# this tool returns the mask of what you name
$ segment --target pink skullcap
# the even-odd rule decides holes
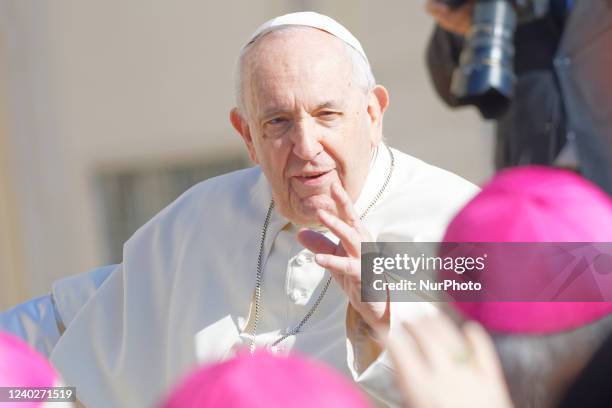
[[[0,332],[0,387],[49,387],[58,386],[59,378],[55,371],[48,361],[40,354],[18,338],[8,333]],[[44,406],[44,402],[28,402],[0,403],[0,407],[31,408],[39,408]]]
[[[224,408],[252,407],[281,408],[291,407],[296,408],[329,408],[346,407],[361,408],[370,407],[367,401],[350,381],[323,364],[292,355],[288,357],[278,357],[266,352],[258,352],[253,355],[241,354],[231,360],[199,369],[177,387],[163,406],[165,408],[193,408],[197,407]]]
[[[449,225],[443,242],[612,242],[612,199],[595,185],[571,172],[542,166],[526,166],[506,170],[499,173],[483,188],[481,192],[462,209]],[[572,330],[600,319],[612,313],[612,303],[606,302],[465,302],[453,304],[468,317],[479,322],[492,332],[516,334],[548,334]],[[555,275],[555,271],[542,270],[543,274]]]

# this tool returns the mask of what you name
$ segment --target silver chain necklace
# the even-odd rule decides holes
[[[255,300],[254,305],[253,323],[250,335],[251,341],[249,348],[251,355],[255,350],[255,343],[258,323],[260,316],[261,294],[261,288],[263,276],[262,270],[265,239],[275,202],[271,199],[267,212],[261,234],[257,264],[256,287],[255,285],[254,296]],[[271,347],[274,347],[287,338],[298,333],[315,312],[326,293],[333,278],[329,276],[320,293],[313,305],[296,326],[280,337],[272,343]],[[380,198],[389,184],[395,165],[395,161],[394,156],[390,148],[386,145],[390,158],[390,164],[388,173],[382,186],[376,195],[358,219],[363,220]]]

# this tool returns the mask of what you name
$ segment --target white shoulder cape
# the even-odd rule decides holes
[[[247,314],[255,282],[255,268],[262,225],[271,197],[270,187],[258,166],[207,180],[190,189],[136,232],[125,244],[123,263],[115,267],[97,290],[84,296],[79,294],[90,278],[86,275],[58,282],[53,293],[66,330],[51,354],[51,360],[68,384],[77,386],[78,397],[88,408],[129,407],[149,407],[199,360],[204,362],[222,360],[230,342],[234,341]],[[439,241],[449,220],[477,190],[474,185],[457,176],[394,150],[396,166],[390,185],[366,219],[366,226],[377,241]],[[371,197],[377,192],[388,167],[387,153],[379,150],[377,164],[372,168],[362,195]],[[269,226],[264,253],[268,253],[278,232],[288,223],[275,212]],[[195,336],[206,336],[211,347],[203,354],[195,345]],[[359,209],[368,200],[360,198],[355,206]]]

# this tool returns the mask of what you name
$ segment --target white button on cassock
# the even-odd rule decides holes
[[[299,291],[296,289],[295,289],[291,292],[290,296],[291,300],[295,302],[298,301],[299,297]]]
[[[299,254],[295,259],[295,264],[296,262],[297,266],[303,266],[306,262],[306,256],[305,258],[304,254]]]
[[[307,291],[304,289],[295,289],[291,292],[290,297],[292,301],[296,302],[306,299],[308,295]]]

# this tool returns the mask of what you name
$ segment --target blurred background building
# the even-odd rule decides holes
[[[315,10],[338,19],[360,39],[370,59],[378,82],[388,86],[392,103],[385,118],[385,133],[390,145],[479,183],[492,174],[492,128],[481,121],[473,109],[450,112],[434,93],[425,70],[424,51],[433,21],[424,13],[422,1],[312,0],[209,1],[205,0],[0,0],[0,309],[49,291],[53,280],[107,263],[120,261],[123,242],[149,218],[197,181],[250,164],[240,139],[231,128],[227,115],[233,106],[233,67],[240,48],[256,26],[273,16],[299,10]]]

